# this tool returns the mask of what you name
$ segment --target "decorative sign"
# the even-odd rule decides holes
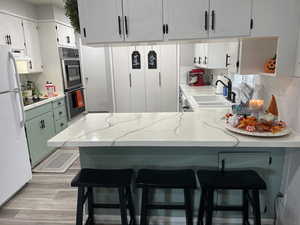
[[[141,57],[139,52],[138,51],[134,51],[132,54],[132,69],[141,69]]]
[[[148,69],[157,69],[157,55],[155,51],[151,50],[148,54]]]

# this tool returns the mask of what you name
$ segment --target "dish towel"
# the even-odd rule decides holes
[[[77,102],[76,100],[77,103],[76,108],[81,108],[85,106],[83,98],[83,95],[81,90],[78,90],[74,93],[76,94],[76,98]]]

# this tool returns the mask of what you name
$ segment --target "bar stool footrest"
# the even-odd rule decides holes
[[[243,211],[244,208],[241,206],[233,206],[233,205],[231,206],[217,205],[213,207],[214,210],[219,211]]]
[[[171,204],[147,204],[147,208],[150,209],[162,209],[173,210],[171,209],[176,210],[183,210],[185,209],[185,205],[179,204],[175,205],[177,204],[169,205]]]

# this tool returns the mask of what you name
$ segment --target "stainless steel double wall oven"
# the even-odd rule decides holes
[[[64,86],[64,90],[66,98],[68,116],[69,120],[81,113],[85,111],[84,95],[84,91],[81,73],[81,66],[79,53],[78,49],[60,47],[59,50],[61,62],[63,78]]]

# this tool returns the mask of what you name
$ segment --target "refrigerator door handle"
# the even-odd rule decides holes
[[[12,53],[10,51],[9,53],[9,58],[12,60],[15,72],[16,73],[14,73],[17,85],[17,88],[14,89],[17,96],[18,96],[19,102],[19,106],[21,111],[20,122],[20,126],[23,128],[25,124],[25,114],[23,102],[21,90],[21,84],[19,75],[17,71],[17,68],[15,59]]]

